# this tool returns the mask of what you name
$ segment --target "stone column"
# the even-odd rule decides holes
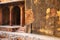
[[[2,25],[2,8],[0,8],[0,25]]]
[[[21,18],[20,18],[21,20],[20,23],[21,21],[20,25],[23,26],[25,25],[25,13],[24,6],[21,6],[20,8],[20,12]]]
[[[12,10],[13,6],[10,6],[10,25],[12,25]]]

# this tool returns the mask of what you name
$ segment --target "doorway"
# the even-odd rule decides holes
[[[12,25],[20,25],[20,8],[18,6],[14,6],[12,10]]]

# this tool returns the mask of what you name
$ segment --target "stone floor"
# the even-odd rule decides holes
[[[6,38],[1,38],[3,39],[0,38],[2,40],[6,40],[4,39],[9,40],[60,40],[60,38],[48,36],[43,35],[39,35],[27,33],[23,33],[17,32],[19,33],[15,32],[12,32],[0,31],[0,35],[6,35],[4,36],[8,35],[8,37]]]

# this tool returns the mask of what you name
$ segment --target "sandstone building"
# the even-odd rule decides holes
[[[16,0],[13,0],[11,1],[11,0],[8,1],[8,0],[2,0],[0,1],[0,25],[1,25],[1,27],[0,30],[2,30],[2,25],[5,28],[6,27],[10,29],[3,29],[8,31],[14,31],[14,30],[17,30],[21,26],[21,28],[18,30],[23,29],[23,30],[26,29],[26,32],[28,32],[28,33],[34,33],[34,34],[46,34],[46,35],[57,36],[60,37],[60,5],[59,5],[60,4],[60,1],[59,0],[17,0],[17,1]],[[26,26],[25,28],[24,26]],[[8,26],[10,26],[8,27]],[[14,26],[14,27],[13,26]],[[13,27],[13,28],[12,28]],[[12,29],[11,28],[12,28]],[[16,28],[16,29],[15,29]]]

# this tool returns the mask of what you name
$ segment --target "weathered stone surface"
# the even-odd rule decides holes
[[[60,10],[60,4],[59,6],[60,2],[59,0],[26,0],[26,9],[32,9],[33,14],[34,16],[34,20],[32,24],[31,26],[30,24],[30,28],[32,26],[33,29],[32,30],[33,33],[37,33],[40,34],[42,33],[38,30],[43,29],[47,31],[45,32],[46,31],[42,32],[45,33],[49,31],[53,32],[51,30],[47,30],[44,28],[48,28],[46,26],[46,20],[47,22],[46,17],[47,14],[46,13],[47,8],[52,8],[53,7],[57,9],[57,11]],[[50,32],[49,36],[51,34]],[[57,24],[56,23],[56,25],[57,25]]]
[[[27,21],[25,21],[26,25],[27,25],[31,24],[34,20],[34,19],[33,15],[34,17],[32,10],[33,9],[30,9],[26,10],[25,14],[26,12],[25,16],[25,20]]]

